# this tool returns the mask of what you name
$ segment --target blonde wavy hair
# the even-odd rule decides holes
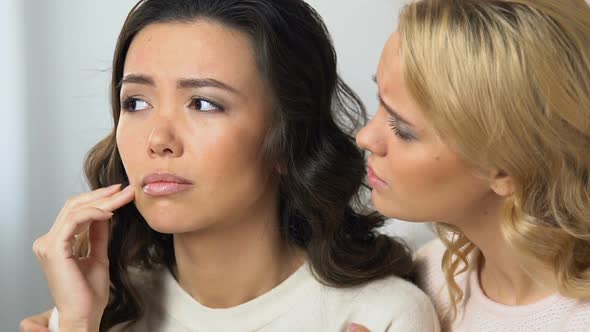
[[[584,0],[424,0],[410,3],[402,10],[399,23],[403,72],[410,91],[443,140],[466,160],[480,170],[500,170],[514,178],[515,191],[506,204],[502,230],[504,238],[534,278],[557,289],[563,295],[574,298],[590,298],[590,8]],[[438,234],[447,247],[442,263],[450,297],[450,312],[453,320],[464,295],[454,278],[469,268],[467,256],[475,247],[460,230],[450,225],[441,224],[436,226]]]

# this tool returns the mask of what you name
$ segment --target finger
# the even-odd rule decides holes
[[[92,257],[104,263],[108,262],[108,251],[109,229],[109,222],[92,222],[90,225],[88,235],[89,233],[89,250],[88,257]]]
[[[72,250],[75,239],[74,235],[78,234],[93,222],[99,222],[104,223],[112,217],[112,213],[95,207],[86,207],[69,214],[67,220],[57,233],[50,234],[50,237],[57,246],[56,249],[60,257],[71,258],[73,254]]]
[[[77,208],[85,204],[111,196],[116,193],[120,191],[121,184],[116,184],[111,186],[103,188],[98,189],[93,191],[81,194],[70,199],[66,202],[56,218],[56,221],[64,218],[64,215]],[[57,221],[52,226],[50,231],[61,226]]]
[[[103,198],[108,197],[120,191],[121,189],[121,184],[116,184],[108,187],[101,188],[88,192],[81,194],[70,199],[67,204],[72,207],[80,206]]]
[[[47,311],[42,313],[34,316],[28,317],[21,321],[19,325],[19,332],[35,332],[40,331],[49,332],[48,328],[49,322],[50,317],[52,310]]]
[[[44,325],[48,326],[53,310],[54,309],[50,309],[36,316],[33,316],[38,318],[38,322]]]
[[[102,199],[93,201],[88,201],[90,202],[88,207],[97,208],[104,211],[110,212],[132,201],[135,194],[134,188],[131,184],[123,190],[113,193],[109,197],[108,195]],[[69,233],[72,229],[70,220],[73,208],[64,208],[56,220],[49,233],[55,233],[60,234]],[[86,230],[85,228],[76,226],[74,229],[78,232],[72,235],[77,235]],[[106,189],[113,191],[116,186],[112,186]],[[83,224],[89,226],[89,221]],[[89,195],[87,197],[97,197],[95,194],[95,196]],[[85,209],[83,208],[79,208],[78,211]],[[96,192],[86,193],[91,194],[97,193]],[[104,218],[99,219],[104,221]]]
[[[49,332],[48,326],[44,326],[39,324],[35,322],[30,321],[26,319],[22,321],[21,320],[19,327],[19,332]]]
[[[348,330],[350,332],[371,332],[367,328],[361,325],[355,323],[351,323]]]
[[[93,203],[91,205],[97,208],[107,211],[111,212],[131,202],[135,197],[135,187],[132,185],[130,185],[121,191],[109,197],[104,198]]]

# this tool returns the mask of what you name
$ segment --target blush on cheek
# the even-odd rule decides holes
[[[123,152],[126,150],[120,148],[120,145],[118,141],[117,143],[117,151],[122,162],[125,174],[128,180],[130,185],[137,185],[137,181],[131,176],[130,175],[130,170],[128,167],[127,159],[125,156],[127,155]]]

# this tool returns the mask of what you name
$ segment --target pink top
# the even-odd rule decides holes
[[[505,305],[495,302],[487,297],[480,287],[477,264],[479,252],[471,253],[469,258],[470,270],[458,276],[457,280],[464,293],[464,301],[459,305],[457,319],[452,323],[447,320],[442,321],[442,331],[451,332],[485,332],[489,331],[514,332],[535,332],[539,331],[550,332],[559,331],[574,332],[590,332],[590,301],[582,301],[555,294],[533,304],[518,306]],[[432,299],[438,312],[444,313],[449,303],[448,295],[441,266],[442,258],[445,248],[440,240],[434,240],[419,250],[417,254],[418,284]]]

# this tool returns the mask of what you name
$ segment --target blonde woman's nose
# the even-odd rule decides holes
[[[385,149],[379,136],[380,136],[378,128],[375,128],[375,119],[373,119],[357,133],[356,138],[357,145],[363,149],[368,151],[374,154],[381,154],[385,153]]]

